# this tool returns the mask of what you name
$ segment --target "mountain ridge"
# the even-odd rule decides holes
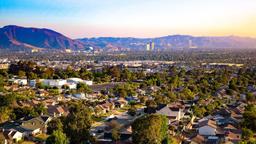
[[[94,49],[111,50],[117,51],[120,50],[146,50],[146,45],[151,42],[154,42],[155,50],[183,49],[186,48],[256,48],[256,39],[250,37],[232,36],[202,36],[182,35],[178,34],[152,38],[121,37],[98,37],[88,38],[72,39],[56,31],[49,29],[45,28],[23,27],[15,25],[8,25],[0,28],[0,49],[19,50],[41,49],[44,50],[62,50],[66,49],[79,50],[85,50],[92,46]]]

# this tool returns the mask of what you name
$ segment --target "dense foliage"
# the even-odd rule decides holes
[[[168,143],[169,140],[168,135],[168,120],[165,116],[157,115],[147,115],[145,116],[144,116],[135,120],[135,121],[132,125],[133,134],[132,137],[134,143],[139,144],[143,144],[147,143],[154,144],[163,144]]]

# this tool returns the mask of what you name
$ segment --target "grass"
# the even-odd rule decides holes
[[[40,140],[44,140],[43,141],[47,139],[48,137],[48,135],[43,133],[41,134],[40,134],[34,137]]]
[[[92,117],[93,121],[98,122],[102,121],[104,119],[102,117],[98,117],[94,116]]]
[[[29,141],[24,141],[20,144],[35,144],[35,142]]]

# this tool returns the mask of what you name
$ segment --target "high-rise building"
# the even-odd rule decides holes
[[[150,42],[151,50],[153,51],[155,47],[155,46],[154,42]]]
[[[150,51],[150,44],[146,44],[146,51]]]
[[[147,43],[146,46],[146,50],[149,51],[153,51],[155,49],[155,45],[154,42],[149,42],[151,43]]]

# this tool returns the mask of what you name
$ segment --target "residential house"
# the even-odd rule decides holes
[[[8,141],[10,142],[8,143],[13,142],[15,143],[21,141],[23,138],[23,134],[20,132],[14,129],[10,129],[8,130],[4,130],[3,133],[4,136],[7,142]]]
[[[9,82],[15,84],[17,84],[21,86],[27,85],[28,83],[27,79],[16,79],[12,78],[14,79],[9,79]]]
[[[198,135],[195,136],[191,138],[191,140],[190,144],[205,144],[206,140],[205,140],[204,136],[198,134]]]
[[[115,104],[111,102],[109,102],[107,101],[103,103],[98,106],[101,107],[105,112],[109,112],[115,108]]]
[[[57,117],[66,116],[68,115],[68,113],[67,109],[66,109],[61,106],[54,105],[56,106],[48,106],[48,110],[47,108],[48,112],[48,114],[53,117]]]
[[[3,140],[1,141],[0,142],[2,142],[2,144],[8,144],[8,142],[6,138],[3,133],[4,132],[0,132],[0,140]]]
[[[217,130],[218,126],[217,127],[216,121],[215,121],[208,119],[209,120],[204,120],[200,122],[199,123],[199,127],[198,131],[199,129],[199,134],[205,136],[212,136],[216,135]]]
[[[48,121],[49,122],[50,122],[52,118],[48,116],[38,116],[40,117],[30,118],[29,118],[25,120],[21,120],[21,125],[19,127],[24,130],[26,136],[32,135],[36,135],[41,133],[46,132],[47,128]]]
[[[241,142],[242,136],[242,131],[240,130],[229,130],[231,131],[227,131],[225,134],[225,142],[238,143],[240,140]]]
[[[120,98],[113,103],[115,103],[115,107],[120,108],[121,108],[128,104],[128,100],[127,102],[124,98]]]
[[[169,124],[173,121],[180,121],[184,116],[184,111],[183,113],[184,107],[181,107],[173,105],[166,105],[166,106],[156,111],[157,114],[159,114],[167,116],[167,117],[169,120]]]

